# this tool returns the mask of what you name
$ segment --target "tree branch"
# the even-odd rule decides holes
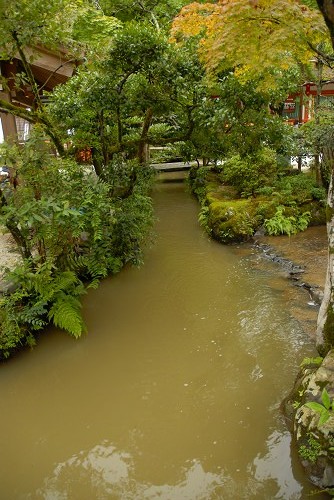
[[[32,89],[36,103],[38,108],[42,108],[42,103],[40,98],[39,91],[37,84],[31,69],[30,65],[27,60],[20,41],[16,32],[15,31],[11,33],[12,37],[15,42],[18,51],[25,71]]]
[[[334,54],[331,55],[324,52],[317,47],[312,44],[312,43],[308,41],[308,45],[312,51],[314,51],[317,55],[321,57],[326,64],[331,68],[332,68],[330,62],[334,62]]]
[[[0,112],[8,114],[8,113],[17,116],[26,120],[31,123],[42,123],[40,115],[37,112],[33,111],[29,111],[26,109],[19,106],[14,105],[11,103],[2,99],[0,99]]]

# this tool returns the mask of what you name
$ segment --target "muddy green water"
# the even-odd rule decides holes
[[[34,350],[22,353],[1,367],[0,386],[1,400],[0,423],[0,500],[33,499],[61,500],[120,499],[204,500],[219,499],[305,499],[314,488],[305,479],[290,443],[290,436],[280,412],[280,404],[291,388],[299,363],[303,357],[315,354],[313,344],[296,319],[291,317],[284,292],[269,285],[275,269],[254,269],[247,258],[239,255],[237,250],[208,240],[197,223],[198,204],[186,193],[183,184],[158,184],[154,194],[157,217],[156,240],[146,253],[145,264],[140,269],[130,268],[114,278],[105,280],[97,291],[90,291],[84,302],[84,314],[90,333],[77,342],[56,329],[47,332]]]

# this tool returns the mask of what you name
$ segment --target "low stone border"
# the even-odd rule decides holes
[[[255,241],[253,245],[257,252],[261,254],[264,258],[278,265],[287,273],[287,277],[292,280],[294,285],[305,289],[309,293],[311,300],[315,302],[315,304],[320,305],[322,301],[323,296],[323,292],[319,286],[315,285],[302,281],[302,276],[306,269],[301,266],[296,264],[290,260],[283,257],[276,253],[273,247],[267,244],[261,243]]]

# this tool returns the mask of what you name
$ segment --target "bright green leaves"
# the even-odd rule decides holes
[[[315,412],[319,415],[318,426],[320,426],[327,422],[333,414],[333,400],[331,400],[326,388],[324,388],[321,395],[321,399],[322,403],[314,402],[309,402],[303,405],[309,408]]]
[[[266,230],[269,235],[276,235],[285,234],[289,236],[296,233],[300,231],[304,231],[308,227],[311,217],[311,213],[307,211],[301,214],[295,215],[285,215],[286,208],[283,206],[278,206],[275,213],[273,217],[269,219],[265,219],[264,226]]]
[[[109,60],[113,67],[121,67],[124,73],[133,73],[140,70],[148,70],[156,64],[166,47],[166,41],[163,35],[159,34],[156,30],[146,23],[141,23],[132,22],[125,24],[123,29],[116,33],[110,53]]]
[[[86,330],[81,314],[81,303],[77,298],[63,292],[58,294],[48,314],[48,318],[53,321],[54,325],[65,330],[76,338],[80,337],[82,333]]]
[[[82,43],[86,44],[90,52],[94,49],[99,51],[108,48],[117,29],[121,28],[121,23],[113,17],[106,16],[100,11],[90,7],[88,7],[80,12],[73,25],[73,39]]]

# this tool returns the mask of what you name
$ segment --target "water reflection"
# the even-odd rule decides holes
[[[289,500],[296,500],[301,498],[302,490],[301,484],[294,479],[289,463],[286,459],[286,451],[290,446],[290,433],[274,431],[267,440],[267,452],[263,455],[258,455],[253,462],[246,465],[247,475],[246,483],[234,479],[223,470],[217,472],[207,471],[199,459],[188,460],[180,473],[180,481],[176,484],[149,484],[136,480],[135,461],[130,453],[118,450],[112,443],[105,441],[86,451],[81,451],[55,467],[51,475],[45,479],[43,487],[39,488],[35,495],[28,498],[41,498],[48,500],[89,499],[87,498],[134,500],[141,498],[152,500],[156,499],[167,500],[196,500],[245,498],[249,499],[268,498],[268,489],[272,491],[270,498]],[[241,475],[243,471],[236,469]]]
[[[87,451],[82,451],[72,456],[64,462],[57,465],[51,475],[44,482],[44,486],[36,491],[36,496],[30,498],[43,498],[47,500],[66,500],[74,498],[96,498],[100,499],[111,498],[135,500],[139,498],[152,499],[179,499],[189,500],[215,498],[215,496],[223,492],[222,487],[226,480],[223,473],[206,472],[199,460],[195,459],[185,466],[182,472],[183,477],[177,485],[154,485],[137,482],[134,478],[134,461],[129,453],[118,451],[115,446],[107,441],[100,444]]]
[[[256,480],[262,482],[272,480],[278,487],[278,491],[274,498],[294,500],[298,500],[302,497],[300,495],[302,491],[300,485],[295,479],[292,473],[289,461],[287,461],[285,456],[286,450],[290,447],[291,437],[290,432],[279,432],[275,430],[269,437],[267,441],[268,452],[263,456],[258,455],[255,459],[254,462],[255,469],[254,476]]]

